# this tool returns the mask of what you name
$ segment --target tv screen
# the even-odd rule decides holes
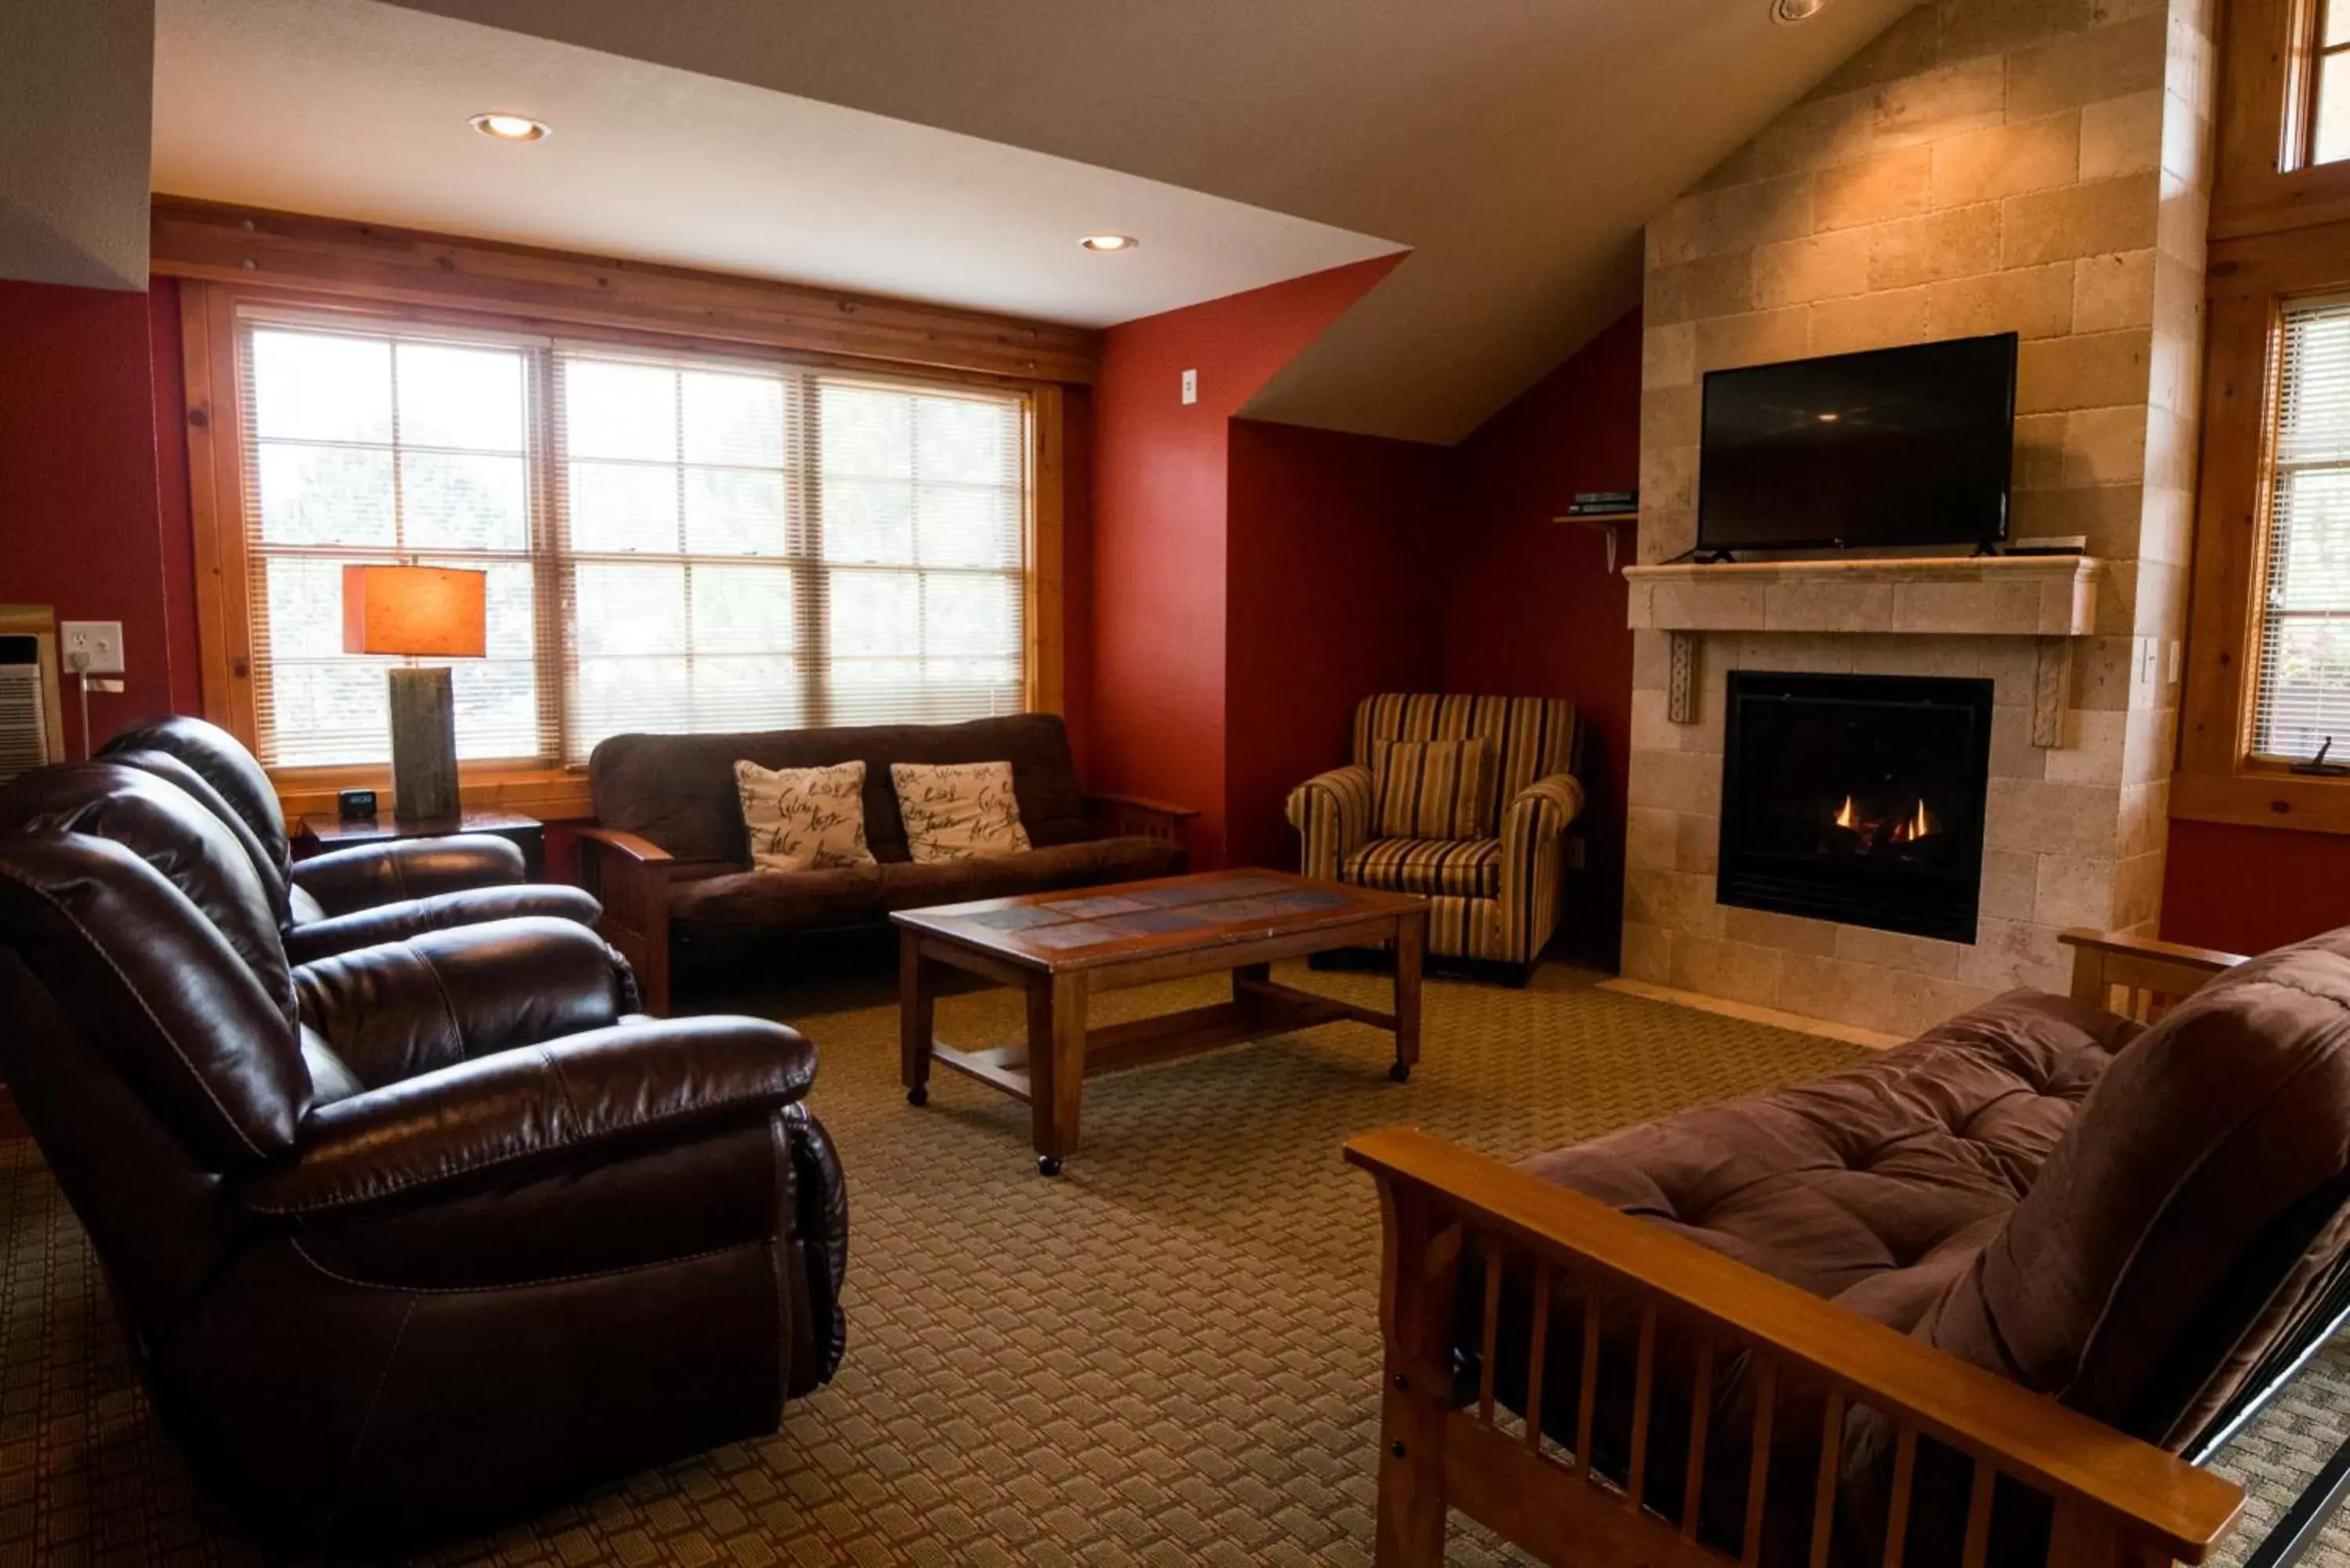
[[[1704,379],[1698,544],[1701,550],[1983,544],[2005,539],[2012,471],[2018,337],[2009,334],[1710,373]]]

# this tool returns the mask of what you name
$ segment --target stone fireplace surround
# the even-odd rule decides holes
[[[1889,1033],[1907,1034],[2016,984],[2064,990],[2066,973],[2055,933],[2074,924],[2116,929],[2151,921],[2158,903],[2160,815],[2130,810],[2147,793],[2124,788],[2127,707],[2079,701],[2074,652],[2094,636],[2104,563],[2074,557],[1829,561],[1628,567],[1636,644],[1633,743],[1637,760],[1628,829],[1624,973],[1628,980]],[[1721,905],[1715,896],[1727,675],[1732,670],[1989,678],[1994,688],[1980,921],[1970,945]]]

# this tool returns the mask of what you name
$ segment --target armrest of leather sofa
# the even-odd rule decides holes
[[[747,1017],[636,1022],[463,1063],[319,1106],[304,1118],[298,1158],[247,1181],[239,1191],[244,1208],[259,1215],[289,1219],[335,1214],[400,1199],[425,1199],[463,1188],[480,1178],[569,1159],[594,1160],[735,1116],[764,1115],[804,1097],[816,1074],[816,1052],[801,1035],[782,1025]]]
[[[288,961],[300,965],[364,947],[404,940],[426,933],[502,919],[536,916],[554,917],[592,929],[602,916],[599,902],[582,889],[563,885],[525,885],[480,888],[384,904],[289,927],[283,935]]]
[[[614,828],[590,827],[577,831],[581,882],[603,907],[596,929],[623,955],[636,974],[647,1012],[665,1016],[671,1006],[669,909],[671,853],[640,836]]]
[[[469,1059],[612,1025],[636,1010],[638,999],[631,977],[613,950],[585,925],[539,916],[471,925],[342,953],[299,966],[294,972],[301,1018],[365,1084],[380,1086]]]
[[[290,870],[293,882],[310,895],[328,915],[338,915],[390,902],[479,888],[519,884],[525,879],[525,864],[520,849],[509,841],[480,834],[437,838],[409,839],[329,852],[296,862]]]

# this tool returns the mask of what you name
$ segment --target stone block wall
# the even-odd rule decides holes
[[[1922,623],[1893,635],[1708,634],[1699,652],[1702,693],[1694,725],[1668,720],[1663,634],[1637,638],[1624,963],[1629,977],[1892,1032],[1906,1032],[2013,983],[2063,988],[2068,963],[2054,933],[2071,924],[2151,932],[2158,911],[2190,530],[2215,69],[2213,0],[1927,0],[1652,222],[1647,238],[1640,559],[1664,561],[1695,544],[1701,377],[1711,369],[2013,329],[2022,337],[2013,535],[2084,535],[2109,566],[2099,592],[2097,635],[2079,644],[2071,719],[2058,748],[2029,745],[2033,652],[2030,639],[1939,637]],[[1721,907],[1713,901],[1724,674],[1732,667],[1989,675],[1998,701],[1981,923],[1974,945],[1939,942]]]

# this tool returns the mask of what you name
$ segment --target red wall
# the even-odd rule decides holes
[[[1089,703],[1085,727],[1092,787],[1172,801],[1200,810],[1188,841],[1196,865],[1210,868],[1225,863],[1228,549],[1228,434],[1232,416],[1250,397],[1396,264],[1389,256],[1117,326],[1105,333],[1102,364],[1092,399],[1095,434],[1091,569]],[[1199,401],[1180,402],[1181,372],[1199,372]]]
[[[1584,783],[1591,794],[1585,820],[1590,872],[1571,881],[1564,938],[1612,965],[1619,935],[1625,812],[1622,784],[1629,754],[1632,655],[1625,579],[1605,571],[1605,538],[1580,524],[1556,523],[1576,491],[1636,489],[1638,477],[1642,322],[1634,311],[1490,420],[1455,451],[1448,477],[1447,549],[1453,561],[1447,587],[1444,673],[1447,691],[1565,697],[1576,702],[1587,727]],[[1637,559],[1633,528],[1623,528],[1619,565]]]
[[[193,666],[184,637],[175,633],[160,519],[151,305],[142,294],[0,281],[0,601],[54,605],[59,618],[121,620],[128,668],[125,693],[90,697],[91,722],[100,739],[128,722],[171,711],[179,689],[192,690]],[[68,685],[64,703],[68,752],[83,752],[78,705]],[[185,522],[176,523],[174,549],[186,550]]]
[[[2170,824],[2160,935],[2168,940],[2254,954],[2350,923],[2350,836],[2181,820]]]
[[[1225,794],[1229,862],[1295,868],[1298,845],[1283,812],[1286,795],[1300,781],[1347,760],[1353,709],[1372,691],[1439,690],[1443,673],[1443,568],[1435,509],[1449,453],[1432,446],[1239,420],[1230,430]]]

